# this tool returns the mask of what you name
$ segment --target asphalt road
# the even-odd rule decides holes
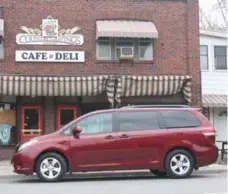
[[[227,171],[222,171],[220,172],[214,172],[209,174],[201,173],[194,173],[190,178],[181,180],[165,178],[158,178],[148,173],[126,173],[122,174],[118,173],[107,174],[105,175],[101,173],[97,174],[77,174],[67,178],[63,181],[58,183],[41,183],[35,176],[31,177],[21,176],[0,176],[0,185],[1,193],[14,194],[26,194],[30,193],[35,194],[68,194],[72,193],[87,194],[97,193],[98,194],[159,194],[205,194],[214,193],[218,194],[223,193],[223,194],[227,193]]]

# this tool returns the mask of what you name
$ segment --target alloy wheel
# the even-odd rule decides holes
[[[189,170],[191,165],[190,162],[189,158],[186,155],[182,154],[178,154],[176,155],[175,155],[171,158],[170,163],[170,167],[173,172],[174,173],[181,176],[187,174]]]
[[[60,162],[56,159],[52,157],[50,157],[45,159],[41,162],[40,167],[40,171],[43,176],[47,179],[54,179],[59,176],[59,175],[61,172],[61,166]]]

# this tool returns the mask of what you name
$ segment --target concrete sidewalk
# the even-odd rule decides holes
[[[7,160],[5,161],[0,161],[0,176],[10,176],[14,175],[17,176],[17,174],[13,172],[13,166],[9,163],[11,162]],[[227,171],[227,165],[217,164],[213,164],[205,167],[201,167],[198,172],[206,173],[219,172]],[[114,174],[124,172],[122,173],[126,173],[143,172],[148,173],[148,170],[130,170],[126,171],[107,171],[101,172],[105,174],[110,174],[110,173]],[[92,174],[99,172],[88,172]],[[101,173],[100,171],[99,173]]]

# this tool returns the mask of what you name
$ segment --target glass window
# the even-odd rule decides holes
[[[4,57],[4,42],[0,37],[0,59],[3,59]]]
[[[97,114],[89,116],[81,120],[77,123],[77,127],[78,126],[82,128],[82,130],[81,134],[93,134],[106,133],[110,133],[113,131],[112,126],[113,113],[104,113],[100,114]]]
[[[102,38],[104,39],[99,39],[97,43],[97,58],[99,59],[106,60],[110,60],[111,58],[111,43],[110,39],[108,39]]]
[[[218,70],[227,70],[227,47],[225,46],[216,46],[214,47],[215,59],[215,69]]]
[[[140,40],[139,43],[139,60],[152,60],[153,58],[152,42],[152,40],[150,39],[146,40]]]
[[[74,120],[74,109],[61,109],[60,112],[60,126],[63,126],[69,123],[73,120]]]
[[[153,60],[153,48],[152,39],[146,38],[141,39],[127,38],[108,38],[102,37],[97,40],[97,59],[100,60],[120,60],[121,50],[125,55],[129,55],[133,54],[135,60],[142,60],[149,61]]]
[[[0,103],[0,146],[15,145],[17,142],[16,123],[16,106],[12,104],[6,104],[2,103],[1,105]]]
[[[138,111],[134,112],[119,112],[117,118],[118,123],[120,131],[139,131],[146,130],[159,129],[159,123],[157,115],[157,112],[145,111]]]
[[[39,110],[37,109],[25,109],[24,112],[24,134],[38,133],[39,125]]]
[[[161,113],[163,117],[167,128],[177,128],[194,127],[198,127],[202,124],[200,122],[191,112],[187,111],[169,110],[171,111],[161,111]]]
[[[201,45],[200,48],[200,62],[201,70],[208,70],[208,46],[204,45]]]

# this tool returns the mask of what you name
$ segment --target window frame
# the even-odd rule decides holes
[[[137,41],[138,47],[137,49],[138,51],[137,55],[138,53],[138,59],[136,60],[141,61],[153,61],[154,59],[154,48],[153,39],[145,40],[143,40],[139,38]],[[148,60],[140,57],[140,50],[141,46],[140,43],[143,42],[150,42],[151,43],[152,55],[152,59],[150,59]]]
[[[164,124],[165,128],[166,129],[170,130],[171,129],[176,129],[191,128],[198,128],[202,126],[202,121],[198,118],[197,118],[195,114],[194,115],[191,111],[185,110],[159,110],[158,113],[160,116]],[[167,127],[167,126],[164,116],[163,117],[162,112],[166,112],[169,111],[180,111],[187,112],[191,114],[196,118],[200,125],[198,126],[193,126],[183,127],[185,126],[179,127]]]
[[[217,71],[227,71],[227,46],[225,45],[214,45],[214,70]],[[226,69],[218,69],[217,67],[216,60],[216,56],[225,56],[226,58]],[[225,55],[216,55],[216,48],[220,48],[218,47],[225,47],[226,48],[226,52]]]
[[[0,37],[0,51],[2,48],[2,57],[0,54],[0,61],[3,60],[4,60],[4,39]],[[1,54],[1,50],[0,52]]]
[[[134,109],[136,110],[126,110],[116,111],[115,122],[116,120],[116,126],[117,132],[122,133],[129,133],[134,132],[132,133],[136,132],[149,131],[153,132],[153,131],[155,132],[159,130],[165,129],[165,127],[163,121],[161,119],[160,115],[159,115],[157,110],[138,110]],[[126,112],[130,114],[133,112],[156,112],[157,117],[158,121],[158,124],[159,128],[155,129],[141,130],[137,130],[121,131],[120,128],[118,118],[118,113],[123,113]]]
[[[202,47],[206,47],[207,54],[205,55],[206,54],[201,54],[201,51],[200,54],[200,67],[201,71],[208,71],[209,69],[209,55],[208,50],[209,52],[208,45],[200,45],[200,49]],[[207,68],[206,69],[202,69],[201,64],[201,56],[206,56],[207,58]]]
[[[120,60],[117,58],[117,54],[116,49],[119,48],[127,47],[131,47],[133,48],[133,52],[135,57],[134,61],[137,62],[152,62],[154,59],[154,40],[152,39],[145,40],[141,38],[126,38],[121,37],[117,38],[108,38],[108,40],[97,39],[96,42],[96,60],[101,61],[106,61],[117,62]],[[148,59],[140,58],[140,43],[142,42],[147,42],[151,43],[152,55],[152,59],[146,60]],[[102,41],[106,42],[108,41],[109,43],[111,48],[110,57],[99,57],[98,52],[99,54],[99,42],[103,42]],[[119,42],[123,42],[123,44],[126,42],[131,42],[132,44],[132,46],[121,46],[116,44]]]
[[[112,51],[113,53],[112,49],[113,50],[112,46],[112,42],[111,38],[106,39],[108,40],[101,40],[97,39],[96,42],[96,59],[99,60],[104,61],[108,61],[112,60],[113,56]],[[101,42],[109,42],[110,48],[110,52],[109,55],[110,53],[109,57],[100,57],[99,54],[99,43]]]

